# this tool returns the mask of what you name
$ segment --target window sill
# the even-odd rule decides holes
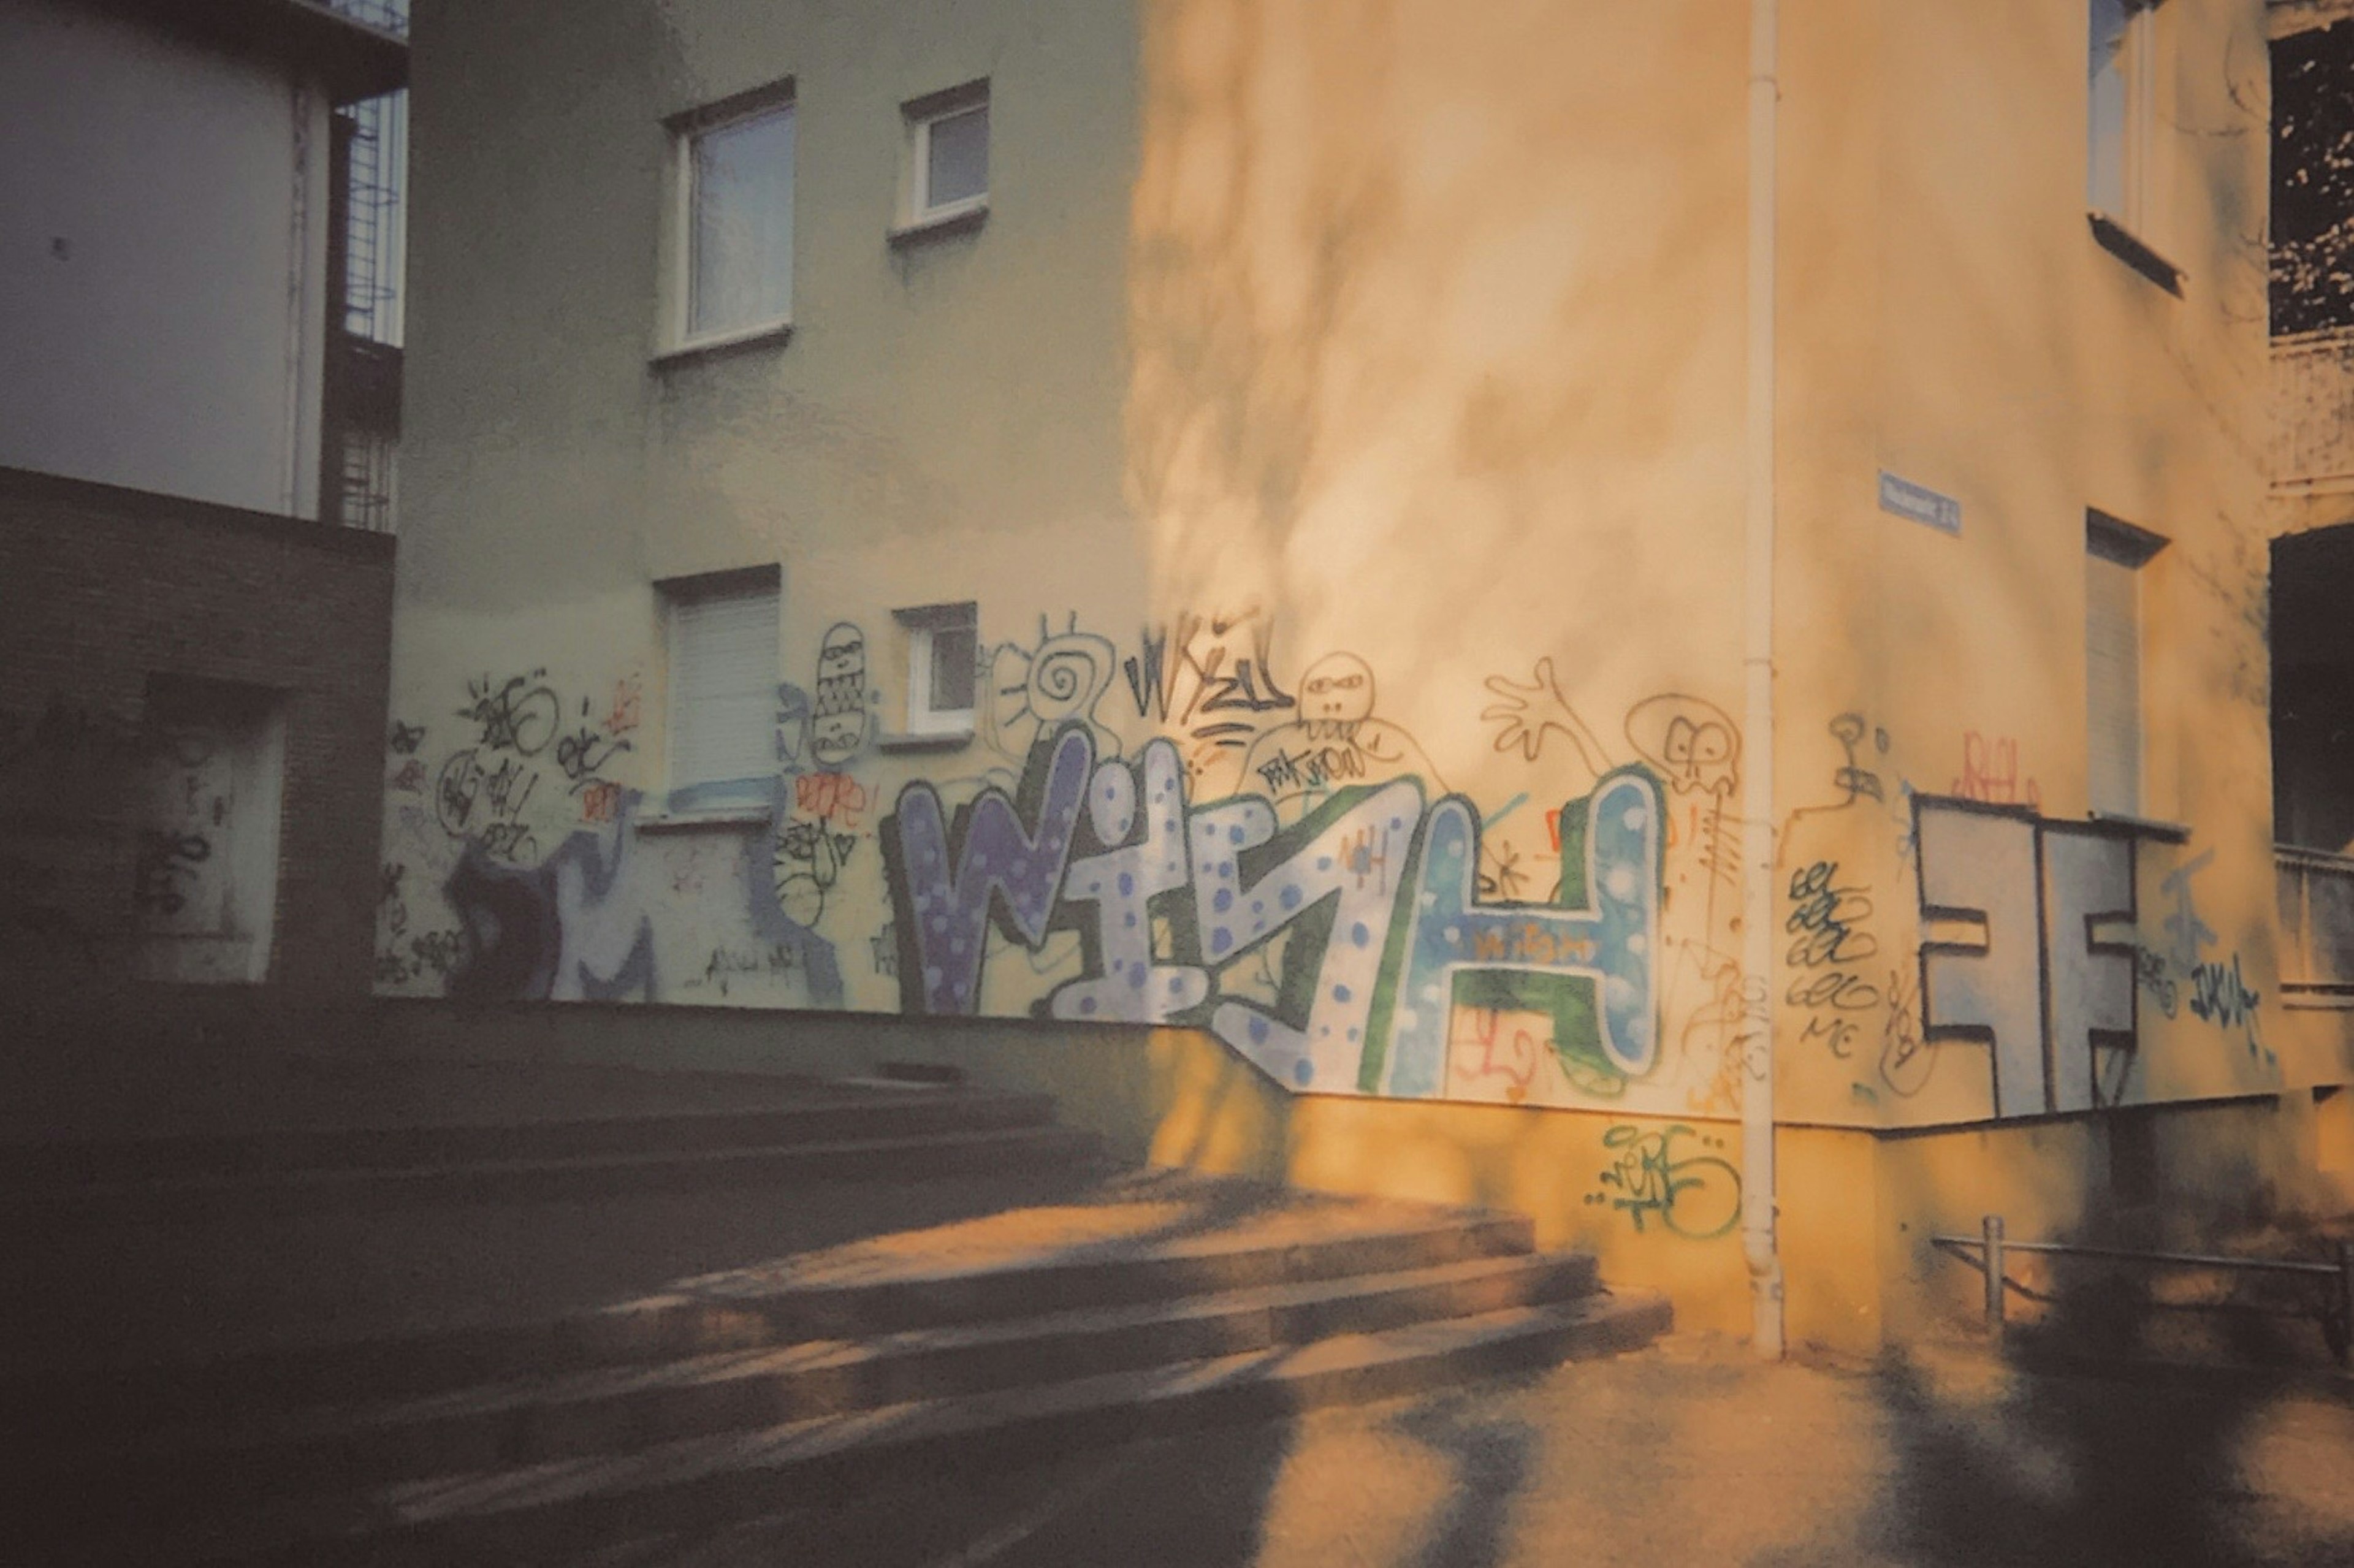
[[[2280,1004],[2285,1010],[2344,1012],[2354,1011],[2354,987],[2342,982],[2293,980],[2283,979],[2279,987]]]
[[[971,726],[958,729],[931,732],[893,733],[878,735],[875,742],[878,749],[887,751],[916,752],[949,750],[965,747],[975,738],[976,731]]]
[[[886,230],[886,243],[897,247],[920,242],[933,238],[976,230],[986,221],[989,212],[987,197],[981,196],[944,207]]]
[[[2087,219],[2096,241],[2142,276],[2178,298],[2182,297],[2185,274],[2114,218],[2098,212],[2087,212]]]
[[[634,819],[639,826],[653,831],[713,827],[763,827],[773,823],[775,812],[770,794],[774,782],[759,777],[695,784],[673,788],[662,796],[663,805],[642,810]]]
[[[631,821],[640,831],[659,832],[709,828],[764,828],[773,824],[774,810],[766,805],[743,805],[685,810],[641,810]]]
[[[2088,819],[2095,825],[2125,829],[2136,837],[2179,844],[2189,842],[2192,831],[2190,825],[2124,813],[2094,810],[2088,813]]]
[[[793,323],[790,318],[688,340],[660,351],[652,357],[651,364],[658,368],[743,348],[772,344],[781,346],[792,334]]]

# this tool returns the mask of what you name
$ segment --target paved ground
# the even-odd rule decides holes
[[[684,1539],[618,1545],[599,1568],[749,1568],[800,1562],[958,1568],[1262,1567],[1553,1568],[1560,1564],[1929,1565],[2354,1563],[2354,1401],[2327,1376],[2266,1381],[2253,1373],[2023,1374],[1958,1351],[1885,1365],[1757,1365],[1722,1343],[1680,1338],[1639,1353],[1503,1382],[991,1472],[921,1475],[839,1507]]]

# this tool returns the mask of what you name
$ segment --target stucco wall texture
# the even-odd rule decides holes
[[[1953,9],[1849,0],[1786,16],[1781,56],[1773,822],[1741,821],[1750,719],[1743,703],[1747,36],[1723,0],[1613,6],[1278,4],[604,4],[417,8],[409,388],[377,976],[395,1029],[439,1050],[520,1028],[513,1003],[577,1002],[531,1028],[542,1049],[758,1063],[927,1055],[1054,1089],[1133,1153],[1526,1208],[1624,1277],[1674,1285],[1688,1321],[1743,1321],[1736,1118],[1756,1074],[1775,1074],[1796,1331],[1851,1342],[1881,1333],[1920,1225],[2013,1202],[2020,1227],[2076,1225],[2105,1168],[2083,1152],[2115,1107],[2236,1101],[2277,1192],[2311,1140],[2310,1091],[2348,1076],[2336,1016],[2280,1006],[2266,736],[2264,12],[2257,0],[2168,0],[2142,242],[2179,271],[2177,293],[2105,247],[2085,217],[2083,18],[2027,0]],[[797,134],[791,332],[708,354],[663,352],[675,117],[755,88],[790,93]],[[775,768],[724,814],[671,798],[663,582],[753,566],[779,575]],[[2094,513],[2139,531],[2140,821],[2093,820],[2088,769],[2086,527]],[[986,221],[895,243],[903,102],[985,78],[991,136]],[[973,603],[981,665],[972,734],[910,743],[907,608]],[[1744,967],[1744,842],[1775,840],[1773,969]],[[1956,532],[1883,506],[1883,471],[1958,505]]]

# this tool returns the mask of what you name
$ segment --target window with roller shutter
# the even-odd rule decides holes
[[[673,793],[735,783],[763,789],[777,770],[775,731],[779,662],[779,587],[778,571],[772,567],[663,584],[668,625],[670,782]]]

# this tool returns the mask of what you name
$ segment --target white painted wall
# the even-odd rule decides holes
[[[0,0],[0,463],[279,513],[316,515],[327,227],[329,109],[324,96],[260,65],[56,0]]]

